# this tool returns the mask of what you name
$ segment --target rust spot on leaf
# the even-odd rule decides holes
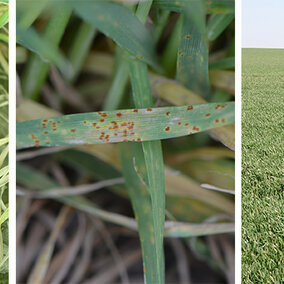
[[[37,136],[33,134],[31,135],[32,139],[37,139]]]
[[[168,127],[165,128],[165,131],[169,131],[170,129],[169,125]]]
[[[115,114],[117,115],[115,116],[121,117],[122,115],[123,114],[119,112]]]
[[[188,111],[193,109],[193,106],[188,106],[187,109]]]
[[[71,132],[76,132],[76,129],[71,129]]]
[[[138,111],[138,109],[135,109],[132,111],[137,113]]]

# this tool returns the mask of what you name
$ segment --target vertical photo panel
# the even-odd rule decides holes
[[[17,124],[16,128],[17,164],[17,283],[235,283],[235,225],[234,221],[235,201],[235,0],[195,1],[146,0],[142,1],[100,1],[18,0],[16,29],[17,37]]]

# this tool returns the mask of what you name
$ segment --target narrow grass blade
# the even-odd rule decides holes
[[[185,16],[183,19],[183,25],[180,44],[178,52],[177,67],[177,79],[184,85],[188,88],[193,91],[197,94],[203,97],[208,99],[210,94],[210,86],[208,72],[208,52],[207,41],[203,29],[198,29],[198,28],[192,18]],[[201,12],[199,16],[205,20],[204,16]]]
[[[0,16],[0,28],[1,28],[7,24],[9,20],[9,10],[7,6],[7,10]]]
[[[142,146],[144,155],[144,161],[146,170],[145,175],[145,182],[147,183],[149,190],[152,209],[153,222],[149,223],[148,226],[153,226],[153,231],[154,239],[150,239],[154,246],[153,246],[156,265],[156,272],[151,277],[156,279],[149,280],[146,282],[163,284],[165,280],[164,245],[163,247],[164,239],[165,206],[165,182],[163,156],[162,149],[160,141],[150,141],[148,142],[142,142]],[[130,58],[129,65],[130,76],[135,106],[139,108],[143,108],[148,107],[148,111],[152,109],[153,99],[150,86],[147,67],[144,62]],[[152,1],[140,2],[137,8],[136,14],[138,18],[144,25],[153,2]],[[144,262],[149,259],[143,258]],[[166,128],[166,132],[170,129]],[[145,274],[148,271],[144,271]]]
[[[22,83],[22,91],[25,96],[37,100],[39,92],[46,79],[50,65],[44,60],[48,59],[53,63],[55,63],[67,78],[72,66],[63,58],[59,54],[58,46],[70,18],[72,12],[70,8],[64,5],[55,5],[52,10],[53,12],[45,29],[42,37],[40,37],[31,28],[26,31],[24,29],[17,25],[17,36],[20,42],[25,46],[31,49],[32,51],[38,53],[32,55],[24,71]],[[55,54],[57,58],[54,58]]]
[[[226,125],[234,122],[234,102],[228,102],[224,104],[218,104],[214,103],[208,104],[189,106],[137,109],[79,114],[69,115],[44,119],[28,121],[17,123],[17,149],[39,146],[53,146],[76,145],[105,143],[129,141],[147,141],[163,139],[182,136],[191,134],[217,127]]]
[[[17,19],[17,24],[23,28],[27,30],[38,17],[46,7],[49,1],[47,0],[43,0],[35,1],[31,2],[23,0],[18,0],[20,1],[17,1],[16,9]]]
[[[213,62],[209,64],[209,68],[210,70],[223,69],[221,70],[230,69],[234,69],[235,67],[235,57],[230,57],[226,58]]]
[[[37,33],[35,29],[31,27],[27,30],[25,30],[19,26],[17,26],[17,42],[21,45],[40,56],[40,57],[43,62],[47,62],[55,65],[64,72],[67,71],[70,66],[67,61],[63,54],[46,39],[42,37]]]
[[[119,45],[131,53],[134,57],[144,61],[157,69],[159,69],[155,55],[154,48],[150,35],[146,28],[144,26],[130,10],[123,6],[115,3],[97,1],[90,6],[88,1],[69,1],[75,11],[78,15],[111,38]]]
[[[96,31],[94,27],[88,23],[82,22],[78,31],[75,37],[75,39],[71,46],[68,56],[71,64],[73,67],[72,72],[73,73],[69,75],[69,81],[73,82],[76,78],[78,75],[80,70],[83,65],[84,61],[93,41],[96,34]]]
[[[208,40],[212,41],[216,39],[227,27],[233,20],[235,16],[234,14],[215,14],[211,19],[208,24],[207,31],[208,29],[207,34]]]
[[[149,189],[146,189],[144,185],[140,181],[134,166],[137,165],[140,171],[141,168],[140,163],[144,164],[144,157],[142,148],[140,144],[131,143],[129,146],[125,145],[121,145],[120,158],[121,158],[122,170],[127,184],[129,196],[130,197],[135,214],[138,225],[139,236],[142,249],[144,272],[146,283],[159,283],[158,274],[160,270],[158,262],[163,263],[163,259],[160,259],[156,254],[156,245],[153,222],[153,214],[151,206],[151,198],[149,194]]]

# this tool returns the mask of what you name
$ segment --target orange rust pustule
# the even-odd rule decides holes
[[[152,110],[152,108],[147,108],[147,111],[151,112]]]
[[[168,127],[165,128],[165,131],[169,131],[170,129],[169,125]]]
[[[225,119],[220,120],[223,122],[221,123],[225,123]]]
[[[199,128],[195,126],[193,128],[194,131],[199,131]]]
[[[179,122],[178,121],[178,125],[181,125],[183,123]]]
[[[216,119],[215,122],[218,123],[219,123],[219,119]]]
[[[107,117],[107,114],[102,112],[99,112],[97,113],[103,117]]]
[[[115,114],[117,115],[115,116],[121,117],[122,115],[123,114],[119,112]]]
[[[100,119],[100,122],[104,122],[104,119]]]
[[[212,114],[208,113],[204,116],[208,117]]]
[[[93,123],[93,126],[96,127],[97,123]]]
[[[42,126],[44,128],[48,127],[46,125],[46,124],[43,123]]]
[[[38,144],[40,143],[40,140],[36,140],[35,143]]]
[[[132,111],[137,113],[138,111],[138,109],[135,109]]]
[[[76,132],[76,129],[72,129],[69,131],[73,132]]]
[[[43,119],[43,122],[47,122],[49,121],[45,119],[44,121]]]
[[[193,106],[188,106],[187,109],[188,111],[193,109]]]
[[[167,112],[166,115],[169,116],[170,114],[170,112]]]
[[[33,134],[31,135],[32,139],[37,139],[37,136]]]
[[[49,132],[48,131],[44,131],[44,134],[48,134]]]

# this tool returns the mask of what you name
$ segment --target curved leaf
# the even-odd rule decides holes
[[[73,8],[76,14],[91,24],[116,42],[120,46],[128,51],[137,58],[146,62],[157,69],[159,69],[154,51],[154,46],[149,33],[142,23],[139,20],[130,10],[123,6],[115,3],[96,1],[90,5],[89,1],[69,1]]]

